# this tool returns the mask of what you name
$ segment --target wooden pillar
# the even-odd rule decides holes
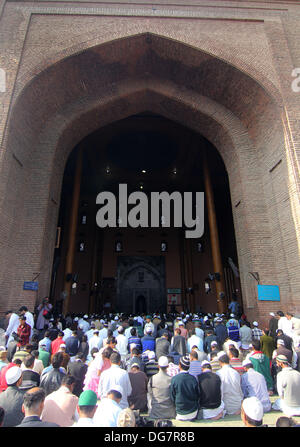
[[[89,302],[88,313],[95,313],[95,309],[96,301],[95,303],[96,294],[96,290],[94,284],[98,281],[97,276],[98,278],[97,266],[98,268],[98,245],[99,233],[99,229],[96,225],[96,221],[95,223],[94,240],[94,246],[92,263],[91,280],[91,286],[90,291]]]
[[[191,240],[189,239],[185,239],[185,248],[186,264],[186,268],[187,284],[189,288],[193,288],[194,282],[193,277],[192,252]],[[188,293],[189,299],[189,312],[195,312],[194,294],[190,292]]]
[[[68,245],[66,258],[64,291],[67,293],[66,298],[64,304],[64,314],[66,314],[69,310],[71,291],[72,284],[72,280],[68,281],[67,282],[66,278],[68,274],[73,274],[74,260],[75,253],[76,235],[77,226],[80,195],[81,180],[82,168],[82,149],[80,146],[77,156],[75,172],[73,190],[71,210],[70,219],[69,231],[68,236]]]
[[[209,224],[210,236],[214,273],[220,273],[220,281],[215,280],[217,299],[218,312],[223,314],[226,310],[225,299],[226,298],[220,299],[220,294],[221,292],[225,293],[224,275],[220,247],[218,230],[213,191],[208,163],[207,158],[206,149],[204,149],[203,154],[203,170],[205,193],[206,206],[208,214],[208,220]]]

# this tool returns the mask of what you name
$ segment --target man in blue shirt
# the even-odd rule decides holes
[[[149,327],[147,327],[146,330],[146,335],[141,339],[142,347],[142,352],[144,352],[147,350],[156,352],[155,351],[155,339],[152,335],[152,329]]]
[[[240,337],[239,330],[238,326],[234,325],[233,321],[232,323],[231,321],[230,324],[227,330],[228,330],[228,335],[231,341],[232,340],[237,342],[240,341]]]
[[[51,342],[52,342],[50,338],[50,331],[46,330],[44,338],[39,342],[39,349],[41,346],[45,346],[45,348],[50,354],[51,350]]]
[[[66,353],[70,355],[71,360],[75,360],[74,359],[77,354],[79,350],[80,343],[79,339],[77,335],[77,331],[75,329],[72,333],[72,335],[65,340],[66,348]]]
[[[203,372],[202,371],[201,363],[198,359],[198,355],[196,351],[194,350],[189,353],[190,363],[189,374],[193,375],[197,380],[198,376],[199,375]]]

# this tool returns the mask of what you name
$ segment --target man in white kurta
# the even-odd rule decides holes
[[[117,427],[118,416],[122,410],[119,404],[120,403],[123,390],[122,391],[121,387],[116,385],[114,388],[117,388],[117,390],[110,390],[108,396],[102,399],[98,405],[96,412],[94,416],[93,421],[96,426],[103,427]]]
[[[99,351],[102,347],[102,340],[99,336],[99,330],[95,329],[93,332],[93,336],[90,338],[88,342],[89,346],[88,360],[92,360],[92,357],[91,352],[93,348],[97,348],[98,350]]]
[[[280,316],[277,314],[279,317],[278,322],[278,329],[281,329],[285,335],[287,335],[291,337],[293,337],[293,333],[292,326],[293,324],[291,320],[290,320],[285,316]]]
[[[118,334],[116,338],[117,342],[116,348],[118,352],[119,352],[121,356],[121,360],[124,361],[126,360],[126,356],[128,355],[128,341],[125,335],[124,334],[125,330],[124,327],[120,326],[118,329]]]
[[[103,371],[100,376],[98,391],[98,395],[100,400],[106,397],[108,392],[113,389],[115,385],[119,385],[123,389],[122,398],[119,405],[123,409],[128,407],[128,396],[131,394],[132,390],[128,372],[120,368],[121,361],[121,357],[119,353],[115,352],[110,355],[111,367],[108,369]]]
[[[15,313],[12,311],[7,311],[6,316],[7,319],[9,320],[8,325],[5,332],[6,340],[6,347],[10,341],[13,340],[12,332],[16,332],[17,334],[17,330],[20,323],[19,320],[19,316]]]
[[[218,353],[218,359],[222,368],[215,373],[220,377],[222,383],[221,387],[222,395],[222,401],[224,402],[226,413],[231,414],[240,414],[243,397],[243,393],[241,387],[241,377],[239,373],[233,368],[229,364],[229,356],[224,352],[222,351]]]
[[[197,346],[198,350],[203,351],[203,339],[196,335],[197,334],[193,334],[188,338],[187,343],[187,349],[188,353],[190,353],[192,349],[193,346]]]

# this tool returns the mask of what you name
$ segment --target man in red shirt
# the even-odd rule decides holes
[[[6,380],[6,372],[11,368],[15,366],[17,366],[21,367],[21,360],[18,359],[16,362],[11,362],[9,363],[1,369],[0,374],[0,393],[6,390],[8,386]]]
[[[63,339],[64,335],[65,334],[61,331],[59,331],[57,338],[51,342],[51,355],[53,355],[57,352],[59,351],[60,345],[65,343]]]
[[[21,315],[19,319],[20,323],[17,330],[17,334],[19,338],[19,340],[17,344],[18,349],[19,348],[28,344],[29,344],[29,340],[31,332],[31,327],[30,325],[26,323],[26,319],[25,315]]]

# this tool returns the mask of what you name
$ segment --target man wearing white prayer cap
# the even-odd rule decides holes
[[[226,322],[226,326],[227,328],[231,325],[229,324],[233,324],[233,325],[238,327],[239,329],[240,327],[240,325],[238,320],[236,319],[234,314],[232,312],[230,315],[231,318]]]
[[[263,425],[263,417],[264,413],[263,406],[259,399],[253,396],[243,400],[241,408],[241,418],[243,422],[246,427],[257,427]]]
[[[122,410],[121,406],[119,405],[121,401],[123,393],[123,387],[117,384],[112,385],[110,390],[108,390],[107,395],[103,398],[101,400],[94,415],[93,420],[94,425],[98,427],[116,427],[119,414]]]
[[[260,337],[264,335],[263,334],[262,330],[258,327],[259,325],[260,324],[256,321],[253,321],[252,326],[253,324],[252,333],[252,338],[256,340],[260,340]]]
[[[5,413],[3,425],[5,427],[12,427],[16,426],[20,424],[24,417],[24,413],[22,411],[23,400],[24,396],[24,392],[18,389],[22,382],[22,372],[21,368],[17,366],[13,366],[7,370],[5,374],[5,378],[7,385],[7,389],[0,394],[0,406],[4,409]]]
[[[243,361],[242,365],[244,369],[245,373],[242,374],[241,379],[241,385],[244,397],[246,398],[254,396],[258,398],[261,403],[262,403],[264,412],[269,412],[271,409],[271,403],[268,391],[266,380],[262,374],[254,370],[253,365],[249,357]]]
[[[167,370],[169,363],[169,359],[165,356],[161,356],[158,361],[159,370],[157,374],[151,376],[148,382],[148,399],[149,417],[154,419],[158,419],[162,418],[167,419],[173,419],[176,415],[175,406],[171,399],[170,392],[170,387],[172,378],[167,374]]]
[[[269,334],[274,340],[275,342],[276,338],[276,332],[278,328],[278,320],[273,312],[270,312],[270,317],[268,328],[269,326]]]

